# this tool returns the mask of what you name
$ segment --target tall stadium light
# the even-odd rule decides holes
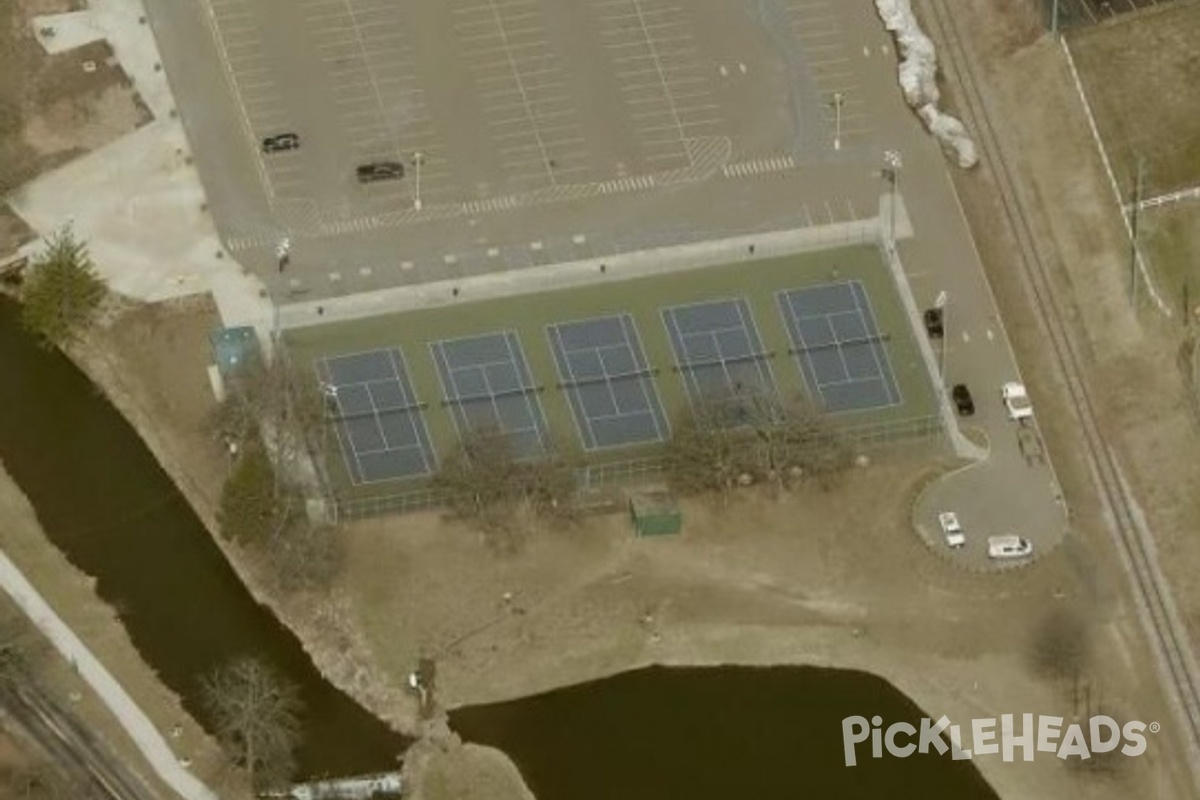
[[[898,176],[903,163],[899,151],[889,150],[884,153],[885,166],[884,173],[890,184],[891,199],[889,213],[890,220],[889,225],[889,237],[894,250],[896,244],[896,211],[898,192]]]

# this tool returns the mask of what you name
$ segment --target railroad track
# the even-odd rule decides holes
[[[1156,559],[1150,535],[1140,523],[1114,452],[1107,446],[1098,425],[1094,404],[1084,377],[1084,361],[1070,331],[1047,266],[1037,250],[1032,230],[1018,197],[1014,173],[1006,159],[979,87],[974,66],[966,54],[957,22],[947,9],[947,0],[927,0],[926,7],[931,11],[927,32],[940,40],[943,68],[953,66],[957,87],[960,91],[964,120],[974,133],[981,157],[994,174],[1004,214],[1018,244],[1021,273],[1063,376],[1084,435],[1085,450],[1110,519],[1113,538],[1130,579],[1143,625],[1155,651],[1166,691],[1182,730],[1181,743],[1187,752],[1193,779],[1200,788],[1200,681],[1188,637]]]
[[[80,722],[32,684],[21,686],[0,686],[0,705],[57,764],[60,769],[75,779],[73,800],[159,800],[156,794],[138,778],[88,732]]]

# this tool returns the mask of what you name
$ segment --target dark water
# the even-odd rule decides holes
[[[306,711],[304,744],[298,755],[304,775],[343,774],[392,768],[408,742],[323,680],[293,635],[247,593],[188,504],[127,422],[65,357],[42,349],[20,328],[16,304],[0,296],[0,459],[33,505],[48,536],[79,569],[97,578],[99,596],[118,609],[136,648],[167,685],[182,696],[189,713],[205,722],[197,679],[234,657],[251,654],[268,662],[299,686]]]
[[[841,721],[850,715],[883,716],[883,727],[905,719],[919,729],[923,712],[887,682],[868,673],[811,668],[722,668],[651,668],[511,702],[460,709],[451,713],[451,726],[467,740],[500,748],[513,758],[537,800],[884,800],[918,798],[925,800],[999,800],[971,762],[916,753],[906,758],[871,759],[869,741],[859,745],[857,766],[845,767]]]

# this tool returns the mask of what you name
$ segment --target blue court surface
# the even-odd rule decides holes
[[[902,400],[885,347],[888,336],[879,331],[864,286],[856,280],[777,293],[777,301],[787,327],[794,355],[806,382],[818,394],[825,410],[831,413],[881,408],[900,404]]]
[[[402,352],[396,348],[327,358],[316,363],[325,398],[327,415],[332,418],[348,471],[355,484],[424,476],[431,473],[435,466],[434,454],[422,415],[422,407],[416,401]]]
[[[517,334],[511,330],[456,339],[436,341],[429,344],[445,396],[444,404],[450,408],[455,425],[460,436],[470,430],[487,429],[498,431],[508,437],[515,454],[521,458],[546,452],[549,445],[547,426],[538,394],[541,390],[533,380]]]
[[[566,393],[582,444],[588,450],[664,441],[670,430],[653,382],[655,372],[649,368],[632,316],[625,314],[553,324],[546,328],[561,387]]]
[[[776,397],[776,389],[769,363],[771,353],[765,352],[747,302],[741,298],[737,298],[662,309],[662,317],[668,332],[677,367],[682,376],[693,408],[714,404],[726,404],[738,398]]]

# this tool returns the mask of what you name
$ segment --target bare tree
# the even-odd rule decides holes
[[[327,401],[316,382],[293,368],[282,348],[271,362],[257,355],[241,365],[229,382],[225,399],[215,408],[211,421],[212,430],[222,440],[244,446],[265,435],[270,439],[279,461],[284,462],[306,451],[320,453],[323,429],[328,415]]]
[[[445,493],[450,508],[462,518],[473,520],[485,530],[502,531],[512,526],[516,512],[523,508],[535,515],[569,519],[574,515],[575,468],[577,458],[552,441],[547,442],[542,454],[520,459],[512,446],[510,437],[494,428],[481,427],[466,432],[461,438],[456,449],[450,453],[433,479],[434,487]]]
[[[267,539],[264,551],[265,560],[278,589],[285,593],[328,589],[344,563],[344,550],[334,528],[310,524],[308,520],[298,517]]]
[[[301,739],[300,717],[302,710],[297,688],[264,663],[254,658],[241,658],[219,668],[203,679],[202,686],[206,705],[212,717],[218,739],[232,763],[246,770],[255,790],[280,786],[291,777],[295,769],[295,751]]]
[[[1082,673],[1089,664],[1091,653],[1090,632],[1082,613],[1074,609],[1063,607],[1056,607],[1041,619],[1034,631],[1031,646],[1033,667],[1041,675],[1056,679],[1072,681],[1073,694],[1078,695],[1078,684]]]
[[[795,476],[816,478],[824,486],[829,486],[851,466],[852,456],[849,446],[828,420],[802,397],[783,403],[773,395],[740,393],[724,397],[711,397],[696,405],[674,432],[666,447],[666,473],[673,488],[682,493],[717,491],[726,493],[743,480],[766,481],[782,489]]]
[[[667,478],[673,489],[682,494],[713,492],[726,493],[734,487],[739,473],[737,443],[728,426],[723,409],[719,406],[701,405],[674,427],[672,437],[666,444],[664,456]]]
[[[798,397],[782,405],[773,443],[771,468],[781,475],[796,473],[817,480],[822,487],[829,488],[849,470],[853,463],[853,453],[845,437],[834,428],[827,417],[815,408],[806,398]]]

